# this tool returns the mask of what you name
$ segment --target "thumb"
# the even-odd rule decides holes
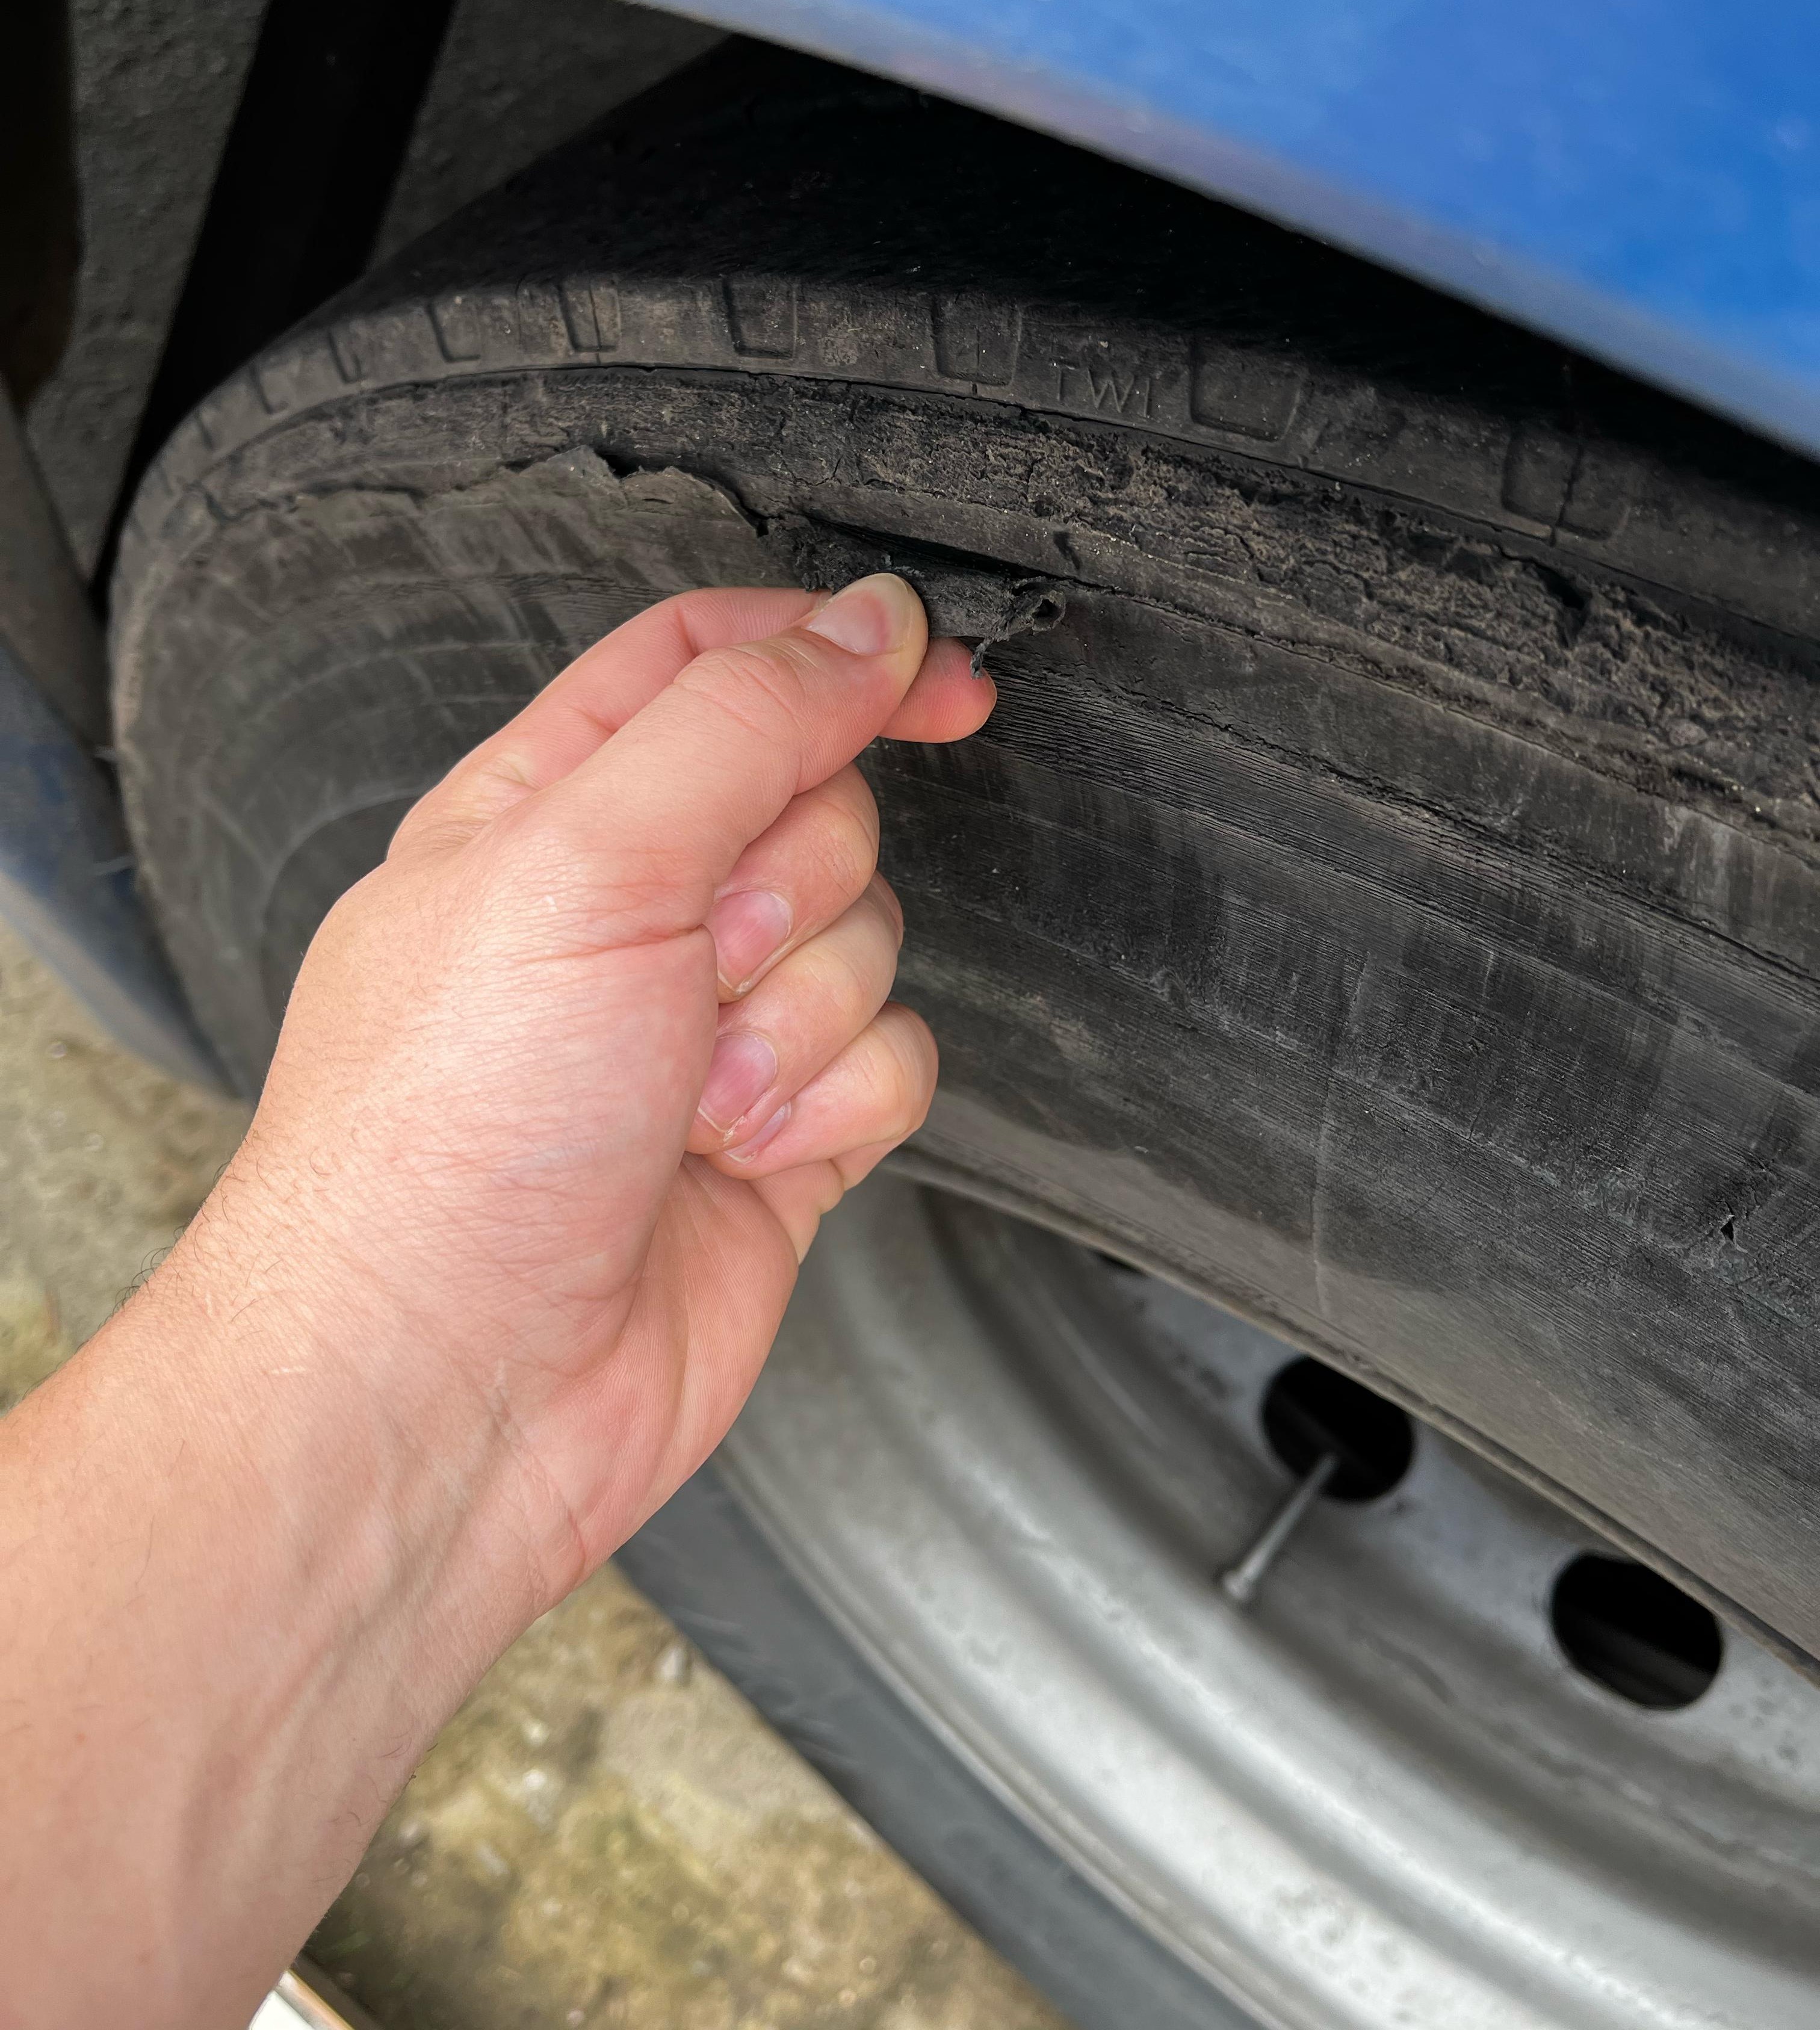
[[[815,787],[854,758],[887,724],[912,686],[929,647],[926,617],[915,592],[901,577],[883,573],[855,582],[795,626],[763,640],[703,652],[578,768],[538,794],[519,814],[549,843],[562,843],[585,853],[596,890],[590,913],[606,936],[660,935],[696,925],[742,853],[804,790]]]

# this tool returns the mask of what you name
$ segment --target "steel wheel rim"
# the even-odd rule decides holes
[[[1547,1595],[1563,1564],[1594,1541],[1584,1530],[1433,1433],[1422,1433],[1407,1477],[1382,1500],[1348,1509],[1319,1502],[1244,1612],[1222,1597],[1214,1575],[1292,1485],[1258,1431],[1258,1400],[1290,1350],[1145,1280],[1123,1292],[1079,1249],[1013,1221],[885,1178],[849,1201],[813,1254],[772,1363],[721,1456],[728,1481],[780,1555],[871,1662],[960,1756],[1091,1882],[1264,2023],[1307,2030],[1631,2030],[1809,2024],[1820,1985],[1820,1692],[1736,1634],[1711,1690],[1681,1712],[1644,1712],[1576,1674],[1550,1633]],[[1171,1418],[1189,1372],[1215,1378],[1208,1418]],[[1173,1380],[1148,1334],[1167,1333],[1178,1354],[1197,1329],[1204,1340]]]

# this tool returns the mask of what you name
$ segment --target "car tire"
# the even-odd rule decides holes
[[[910,576],[940,626],[984,641],[1002,701],[985,733],[954,749],[875,749],[886,865],[910,920],[902,986],[942,1041],[943,1091],[911,1158],[922,1177],[1042,1221],[1221,1302],[1383,1392],[1591,1525],[1806,1670],[1820,1649],[1816,1225],[1820,1225],[1820,797],[1814,773],[1820,536],[1806,463],[1523,334],[1267,225],[977,115],[799,59],[732,45],[479,203],[249,364],[184,425],[147,478],[125,533],[114,596],[118,743],[143,877],[204,1028],[247,1090],[256,1089],[307,938],[419,794],[591,640],[652,600],[698,582],[817,583],[870,567]]]

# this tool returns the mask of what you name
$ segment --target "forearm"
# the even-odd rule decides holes
[[[72,1365],[0,1425],[1,1897],[9,1941],[0,1978],[0,2021],[41,2030],[122,2017],[144,2026],[244,2022],[271,1977],[348,1875],[375,1825],[465,1688],[545,1602],[544,1578],[502,1514],[499,1435],[409,1376],[415,1354],[266,1296],[227,1306],[207,1303],[181,1261],[142,1292]]]

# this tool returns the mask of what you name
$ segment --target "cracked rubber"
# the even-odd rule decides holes
[[[1819,1649],[1820,785],[1815,770],[1820,534],[1811,467],[1565,354],[1275,229],[979,117],[748,47],[661,91],[474,208],[237,374],[179,433],[146,482],[123,545],[114,611],[120,735],[131,816],[154,905],[203,1022],[245,1084],[257,1084],[302,947],[335,894],[377,858],[408,802],[587,642],[653,598],[702,581],[802,582],[841,560],[899,560],[951,626],[985,638],[1003,702],[984,734],[955,749],[875,749],[887,865],[910,920],[902,987],[942,1041],[943,1091],[915,1157],[925,1173],[1055,1222],[1246,1312],[1468,1441],[1807,1668]]]

